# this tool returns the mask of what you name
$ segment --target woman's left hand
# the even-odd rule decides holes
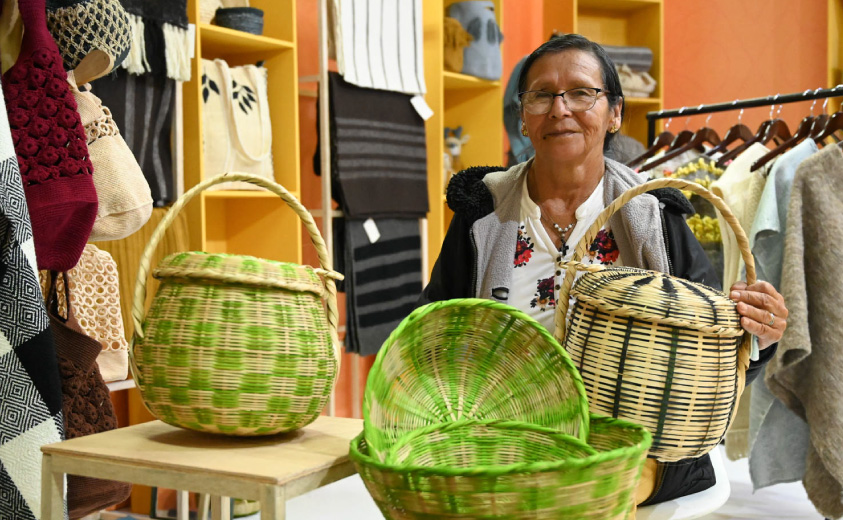
[[[744,282],[737,282],[731,287],[730,298],[737,303],[737,311],[742,316],[741,324],[744,329],[758,338],[759,349],[764,350],[780,340],[787,326],[788,311],[785,305],[783,296],[768,282],[760,281],[749,286]]]

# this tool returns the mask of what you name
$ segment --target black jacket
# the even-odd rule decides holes
[[[474,297],[475,251],[470,239],[470,230],[475,221],[494,211],[494,199],[482,179],[487,173],[505,170],[501,167],[475,167],[458,173],[449,183],[447,195],[448,203],[454,214],[430,279],[419,300],[419,304],[455,298]],[[677,190],[668,188],[654,191],[641,196],[656,196],[659,200],[671,275],[720,289],[720,281],[704,250],[685,222],[685,215],[696,211],[685,196]],[[697,458],[662,464],[654,493],[643,505],[654,504],[709,489],[715,482],[714,471],[708,455]],[[750,363],[746,376],[746,385],[756,378],[766,363],[775,354],[776,344],[761,352],[761,360]]]

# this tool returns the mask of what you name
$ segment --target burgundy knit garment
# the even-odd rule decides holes
[[[3,89],[13,141],[22,178],[32,225],[38,268],[65,272],[75,266],[90,235],[97,214],[97,198],[93,180],[93,167],[89,158],[85,132],[73,97],[69,89],[61,55],[47,28],[44,0],[29,0],[20,3],[20,10],[25,29],[21,52],[15,65],[3,75]]]

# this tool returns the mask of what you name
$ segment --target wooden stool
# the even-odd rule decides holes
[[[42,520],[62,520],[64,509],[64,474],[70,474],[102,478],[147,485],[208,494],[217,498],[212,505],[213,519],[227,519],[227,496],[261,501],[261,515],[264,520],[284,520],[286,500],[354,474],[355,470],[348,457],[349,443],[362,429],[362,420],[326,417],[320,417],[312,424],[300,430],[270,437],[224,437],[186,430],[155,421],[43,446],[42,475]],[[187,507],[179,507],[179,517],[187,512]]]

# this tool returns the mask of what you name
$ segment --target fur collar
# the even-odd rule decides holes
[[[494,211],[494,199],[483,179],[487,174],[508,169],[500,166],[476,166],[461,171],[452,177],[446,190],[447,202],[451,210],[464,216],[469,222],[473,222],[485,216]],[[688,215],[695,213],[695,209],[687,198],[679,190],[672,188],[662,188],[649,192],[649,195],[655,196],[664,206],[680,213]]]

